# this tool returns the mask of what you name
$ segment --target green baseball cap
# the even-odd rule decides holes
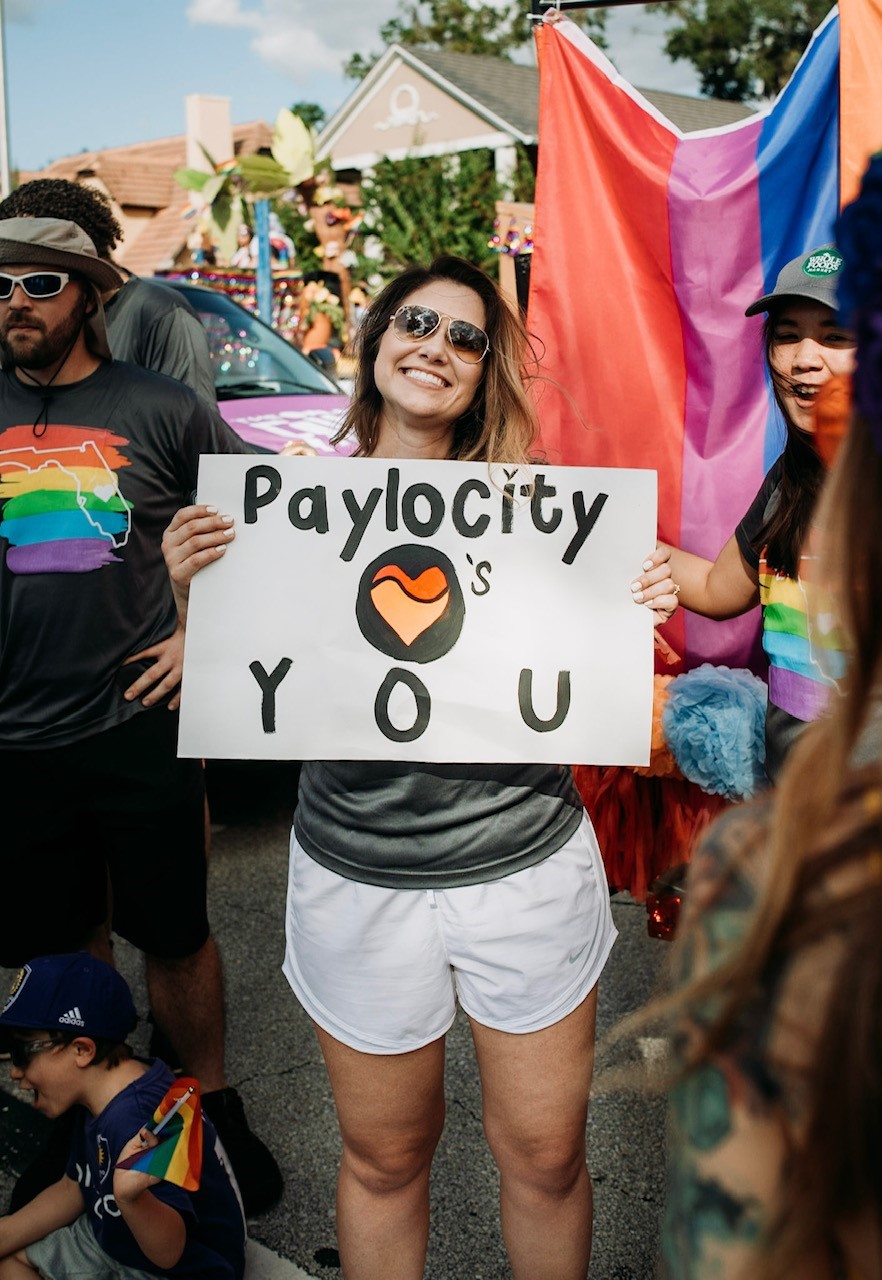
[[[776,300],[788,297],[805,299],[824,304],[833,310],[837,309],[837,286],[844,264],[843,256],[834,245],[825,245],[794,258],[783,267],[777,278],[774,290],[758,299],[747,308],[744,315],[751,316],[768,309]]]

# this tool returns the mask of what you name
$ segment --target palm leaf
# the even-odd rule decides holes
[[[191,190],[202,191],[207,183],[214,175],[203,171],[187,168],[179,168],[174,173],[174,180],[185,189]]]

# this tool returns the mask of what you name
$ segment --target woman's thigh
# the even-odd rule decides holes
[[[348,1153],[393,1173],[401,1164],[418,1163],[434,1150],[444,1124],[444,1064],[445,1042],[443,1037],[419,1049],[401,1054],[369,1054],[350,1048],[316,1025],[316,1030],[330,1079],[343,1141]]]
[[[470,1019],[482,1083],[484,1125],[491,1148],[504,1173],[507,1161],[534,1167],[539,1174],[543,1167],[583,1158],[587,1112],[593,1071],[597,994],[596,985],[578,1007],[556,1024],[522,1035],[495,1030]]]

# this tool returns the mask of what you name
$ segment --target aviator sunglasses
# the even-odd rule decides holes
[[[469,322],[445,316],[430,307],[413,304],[406,304],[398,308],[391,318],[393,331],[398,338],[404,341],[418,341],[428,337],[436,331],[443,320],[447,321],[446,337],[456,355],[466,363],[476,364],[481,362],[490,349],[489,339],[483,330]]]
[[[16,285],[20,285],[29,298],[39,300],[54,297],[60,294],[70,280],[70,275],[65,272],[43,271],[28,273],[18,276],[0,272],[0,300],[10,300]]]

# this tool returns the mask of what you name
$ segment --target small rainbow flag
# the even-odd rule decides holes
[[[172,1183],[190,1191],[199,1190],[202,1164],[203,1133],[199,1086],[195,1079],[182,1077],[176,1080],[160,1102],[146,1128],[155,1134],[163,1134],[159,1145],[119,1161],[117,1167],[139,1171]]]

